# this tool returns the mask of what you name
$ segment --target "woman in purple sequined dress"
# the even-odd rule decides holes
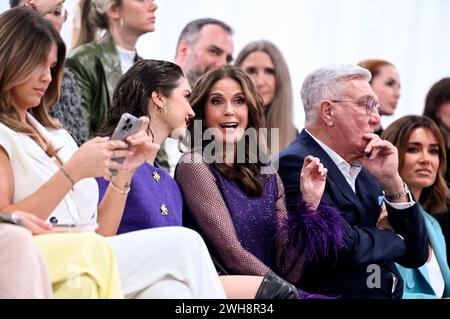
[[[345,244],[342,219],[333,208],[319,204],[325,186],[326,170],[317,158],[308,158],[302,171],[301,187],[304,197],[294,212],[287,212],[283,186],[275,168],[271,166],[265,150],[263,128],[264,123],[262,101],[251,79],[241,70],[232,66],[224,66],[208,73],[202,78],[194,89],[190,100],[196,116],[189,126],[189,138],[186,143],[191,149],[190,153],[184,155],[177,166],[175,178],[181,187],[186,207],[184,221],[201,234],[207,243],[210,251],[220,268],[227,274],[265,276],[273,271],[291,282],[297,282],[304,264],[322,256],[332,254]],[[300,291],[300,297],[310,297]]]

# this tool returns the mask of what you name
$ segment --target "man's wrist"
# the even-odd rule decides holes
[[[385,198],[388,202],[395,203],[406,202],[410,201],[411,195],[410,197],[410,192],[409,188],[406,183],[404,183],[402,189],[399,191],[394,193],[390,193],[386,191],[382,191]]]
[[[385,182],[380,181],[380,184],[383,190],[386,194],[394,194],[400,192],[403,188],[405,183],[404,183],[402,179],[398,174],[397,176],[385,179]]]

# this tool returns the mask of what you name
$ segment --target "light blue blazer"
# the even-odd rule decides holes
[[[403,299],[435,299],[440,298],[436,294],[431,285],[427,269],[425,265],[419,268],[408,269],[397,264],[397,266],[404,281],[404,286]],[[440,226],[436,219],[426,212],[421,205],[418,205],[424,219],[430,244],[433,249],[435,256],[440,267],[443,278],[445,283],[445,287],[443,297],[450,297],[450,270],[447,261],[445,240]]]

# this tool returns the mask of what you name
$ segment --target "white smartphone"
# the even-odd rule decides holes
[[[52,224],[52,228],[51,228],[53,232],[93,232],[98,228],[98,224],[96,223],[72,223],[70,224]]]
[[[125,142],[128,137],[139,131],[141,124],[140,120],[136,117],[128,113],[124,113],[121,117],[117,125],[111,138],[111,140],[120,140]],[[112,160],[120,164],[124,163],[125,157],[120,157],[118,158],[113,158]],[[110,169],[113,176],[117,175],[117,169]]]

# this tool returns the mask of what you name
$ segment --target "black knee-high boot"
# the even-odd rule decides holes
[[[296,287],[290,283],[280,277],[270,270],[264,277],[262,282],[256,294],[255,299],[299,299]]]

